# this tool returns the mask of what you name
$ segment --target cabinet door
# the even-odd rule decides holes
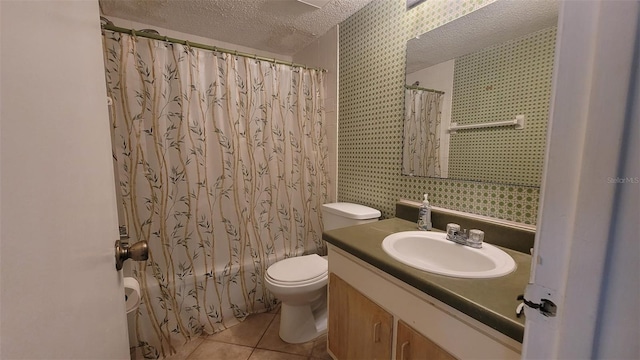
[[[402,321],[398,321],[397,337],[396,358],[398,360],[426,359],[431,360],[448,360],[457,359],[452,355],[450,354],[426,337],[419,333]]]
[[[393,323],[392,315],[360,293],[332,272],[329,279],[328,349],[339,360],[366,359],[391,359],[391,354]]]

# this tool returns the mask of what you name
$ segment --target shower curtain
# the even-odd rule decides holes
[[[442,158],[441,145],[442,132],[441,125],[442,93],[418,89],[405,89],[405,107],[403,151],[402,174],[416,176],[441,177],[445,159]]]
[[[277,302],[266,289],[263,277],[267,267],[278,260],[307,253],[324,253],[320,208],[327,199],[327,153],[324,124],[322,72],[282,65],[112,32],[105,31],[103,37],[108,95],[113,99],[112,118],[113,153],[117,163],[118,182],[131,243],[147,239],[150,249],[149,261],[133,264],[132,272],[142,286],[142,303],[135,316],[136,347],[148,358],[165,357],[175,352],[176,347],[201,334],[211,334],[233,325],[248,315],[272,309]]]

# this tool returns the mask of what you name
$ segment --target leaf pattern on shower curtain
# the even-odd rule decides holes
[[[278,260],[307,253],[324,253],[320,208],[327,199],[327,152],[324,120],[322,72],[288,66],[105,31],[103,37],[108,95],[113,99],[112,118],[113,153],[117,161],[118,184],[123,196],[123,206],[131,242],[148,240],[150,249],[149,261],[132,265],[132,272],[142,285],[142,303],[135,316],[135,337],[146,358],[165,357],[175,352],[176,347],[201,334],[211,334],[233,325],[248,315],[272,309],[277,302],[266,289],[263,277],[267,267]]]
[[[441,111],[443,94],[431,91],[416,89],[405,89],[405,107],[403,153],[402,171],[403,175],[438,177],[442,177],[441,148]]]

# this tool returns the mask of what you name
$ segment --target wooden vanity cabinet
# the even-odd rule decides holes
[[[351,359],[382,359],[387,360],[391,358],[392,350],[393,322],[393,316],[378,305],[363,295],[335,274],[330,273],[329,288],[328,349],[336,359],[344,360]]]
[[[329,245],[328,350],[335,360],[359,360],[382,359],[388,360],[443,359],[487,359],[516,360],[520,358],[522,344],[511,338],[397,279],[333,245]]]
[[[328,349],[337,360],[364,359],[391,359],[392,351],[393,327],[394,316],[366,297],[347,283],[334,273],[330,273],[329,290]],[[397,324],[397,335],[395,360],[423,359],[436,360],[455,360],[456,358],[429,339],[418,332],[401,320]]]
[[[428,359],[431,360],[455,360],[456,358],[429,339],[416,331],[404,322],[399,319],[397,327],[396,356],[396,360]]]

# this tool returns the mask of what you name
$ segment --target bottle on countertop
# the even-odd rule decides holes
[[[430,204],[428,200],[428,194],[424,194],[424,200],[419,210],[419,215],[417,225],[418,223],[418,229],[427,231],[432,230],[431,213],[431,208]]]

